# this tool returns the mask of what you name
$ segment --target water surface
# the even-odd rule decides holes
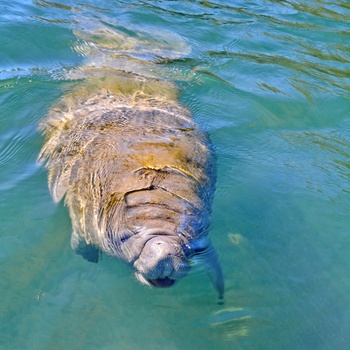
[[[348,1],[185,1],[29,1],[2,1],[0,5],[0,192],[0,269],[0,349],[7,349],[299,349],[347,349],[350,345],[349,295],[350,205],[350,31],[350,7]],[[225,305],[218,305],[215,292],[203,272],[198,269],[169,290],[149,289],[137,283],[126,265],[105,256],[99,264],[89,264],[70,249],[71,224],[66,207],[52,203],[47,187],[45,170],[35,164],[43,140],[37,130],[38,123],[55,101],[73,87],[66,73],[83,64],[86,58],[80,49],[87,43],[73,35],[82,21],[91,20],[130,33],[137,29],[149,33],[166,31],[180,36],[191,49],[182,58],[161,63],[158,70],[180,87],[180,102],[191,111],[195,119],[209,133],[215,147],[218,161],[218,176],[211,237],[219,253],[226,281]]]

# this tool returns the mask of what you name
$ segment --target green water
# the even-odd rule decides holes
[[[101,1],[8,1],[0,1],[0,219],[0,349],[277,349],[290,350],[317,349],[344,350],[350,348],[350,98],[350,6],[348,1],[241,1]],[[224,305],[218,305],[215,292],[203,272],[199,268],[169,290],[149,289],[137,282],[128,266],[105,256],[99,264],[91,264],[74,254],[70,247],[71,224],[66,208],[53,203],[48,192],[45,170],[36,165],[36,158],[43,141],[37,130],[38,124],[53,103],[71,88],[65,73],[84,63],[85,56],[76,49],[77,39],[72,32],[84,17],[124,30],[166,31],[178,34],[191,49],[182,59],[162,63],[159,68],[179,86],[181,101],[210,135],[216,150],[218,162],[218,179],[210,234],[219,254],[225,276],[226,292]]]

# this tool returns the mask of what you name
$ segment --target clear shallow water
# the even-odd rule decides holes
[[[0,263],[0,349],[193,349],[348,349],[350,342],[349,298],[350,212],[350,63],[349,35],[350,7],[347,1],[330,2],[324,1],[100,1],[73,2],[72,1],[3,1],[0,5],[0,165]],[[162,64],[160,70],[180,87],[180,101],[191,110],[196,120],[208,131],[215,146],[218,159],[218,177],[211,237],[220,255],[226,282],[225,305],[217,305],[215,292],[202,272],[196,271],[169,290],[148,289],[136,282],[127,266],[105,256],[99,264],[89,264],[70,250],[70,220],[65,206],[53,204],[47,189],[45,171],[35,164],[43,140],[37,131],[37,124],[50,107],[72,85],[64,79],[66,71],[83,64],[84,56],[76,48],[77,39],[73,33],[82,18],[94,18],[99,23],[110,22],[118,29],[165,30],[178,34],[192,49],[181,59]]]

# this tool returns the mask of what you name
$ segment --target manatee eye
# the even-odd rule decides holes
[[[123,243],[127,241],[131,236],[132,238],[132,234],[128,232],[124,233],[123,233],[119,239],[121,243]]]
[[[107,236],[110,241],[116,246],[117,246],[124,243],[125,242],[132,236],[132,234],[128,232],[123,233],[121,236],[117,235],[116,235],[111,231],[110,230],[107,232]]]
[[[205,254],[206,250],[207,252],[208,247],[207,245],[197,244],[193,244],[189,243],[191,244],[184,244],[182,245],[183,251],[184,251],[187,258],[191,258],[195,256],[196,255]]]
[[[202,253],[206,251],[207,249],[207,247],[198,247],[196,248],[192,251],[196,254]]]

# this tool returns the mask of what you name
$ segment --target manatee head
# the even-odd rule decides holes
[[[185,276],[189,272],[190,267],[181,244],[172,236],[159,235],[153,237],[146,242],[138,258],[133,264],[136,277],[141,283],[163,288],[172,286],[178,280]]]

